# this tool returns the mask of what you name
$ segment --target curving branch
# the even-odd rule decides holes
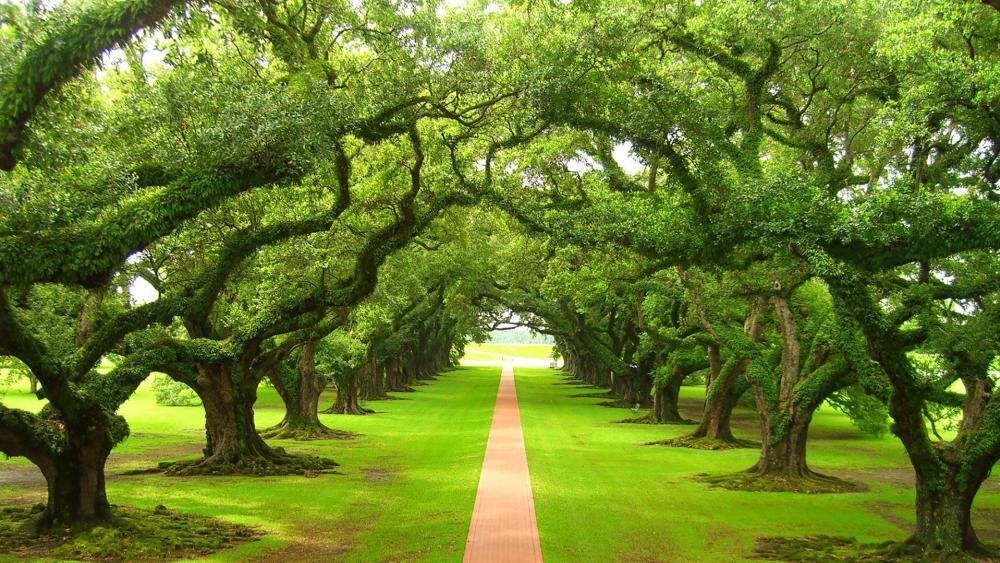
[[[154,25],[165,17],[180,0],[124,0],[96,3],[77,13],[62,13],[49,32],[42,38],[16,63],[8,76],[0,85],[0,170],[11,171],[19,160],[15,153],[20,144],[28,122],[49,93],[78,75],[80,71],[107,50],[128,40],[139,30]]]

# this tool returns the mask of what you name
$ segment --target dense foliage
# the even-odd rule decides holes
[[[333,385],[339,394],[328,413],[367,414],[360,402],[405,389],[451,365],[466,343],[500,327],[523,326],[554,338],[566,371],[609,390],[615,404],[650,408],[633,422],[687,424],[676,404],[683,383],[706,386],[704,414],[690,434],[665,445],[702,448],[760,447],[759,461],[744,474],[711,477],[720,486],[814,492],[852,490],[854,483],[813,472],[806,462],[808,427],[817,407],[832,404],[868,433],[891,431],[902,441],[917,476],[917,527],[906,548],[933,554],[981,551],[969,514],[976,493],[1000,457],[1000,258],[1000,5],[990,0],[783,2],[649,1],[401,3],[390,0],[222,0],[211,3],[85,0],[77,3],[0,3],[0,263],[0,376],[30,375],[46,405],[38,414],[0,406],[0,452],[31,459],[50,483],[43,524],[111,518],[102,469],[109,453],[129,432],[117,409],[153,371],[165,401],[201,402],[207,421],[204,459],[164,465],[169,474],[282,474],[330,469],[333,460],[287,454],[263,438],[349,438],[318,421],[320,392]],[[265,380],[277,390],[287,408],[283,424],[258,434],[252,411],[258,388]],[[742,401],[760,416],[760,444],[735,439],[729,415]]]

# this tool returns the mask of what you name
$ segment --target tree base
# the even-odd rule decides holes
[[[613,400],[597,403],[598,406],[601,406],[615,408],[626,408],[631,409],[636,407],[636,403],[627,401],[623,399],[615,399]],[[651,403],[640,403],[638,408],[651,408]]]
[[[303,475],[310,477],[323,473],[330,473],[338,464],[332,460],[315,456],[287,454],[282,448],[273,448],[266,454],[242,456],[235,460],[230,457],[215,456],[189,461],[163,462],[158,466],[168,476],[223,475],[273,476],[294,475]]]
[[[360,434],[348,431],[332,429],[322,425],[289,425],[285,424],[275,426],[264,430],[260,432],[261,437],[265,439],[281,439],[301,441],[330,440],[349,440],[357,438],[361,436]]]
[[[320,412],[323,414],[358,415],[367,415],[374,414],[376,411],[362,407],[360,407],[349,409],[340,409],[333,407]]]
[[[360,397],[360,399],[367,402],[370,401],[380,401],[394,398],[387,393],[382,393],[374,395],[365,395]]]
[[[0,510],[0,554],[32,559],[133,561],[138,560],[184,560],[198,558],[261,538],[261,532],[253,528],[227,522],[211,517],[181,514],[167,509],[161,505],[152,510],[123,506],[113,506],[110,520],[94,523],[84,523],[57,527],[49,533],[38,533],[37,527],[45,508],[40,504],[29,507],[11,507]]]
[[[925,549],[911,541],[904,542],[860,543],[855,538],[821,535],[798,537],[758,537],[752,557],[755,559],[789,561],[874,561],[895,562],[902,561],[967,563],[997,560],[997,554],[989,551],[984,548],[972,551],[945,551]]]
[[[705,450],[726,450],[746,448],[759,448],[760,444],[752,441],[737,439],[723,439],[704,437],[695,437],[687,435],[676,438],[646,443],[645,445],[657,445]]]
[[[806,476],[795,476],[769,473],[761,474],[754,472],[739,472],[741,473],[717,475],[701,474],[695,476],[695,480],[705,483],[717,488],[742,491],[767,492],[787,492],[807,494],[828,494],[862,492],[867,491],[868,487],[860,483],[845,480],[812,472]]]
[[[604,399],[609,398],[615,398],[610,392],[605,390],[605,391],[585,393],[580,393],[569,395],[568,394],[568,398],[600,398]],[[601,405],[608,406],[605,404],[609,402],[602,402],[597,405]],[[594,388],[592,387],[586,387],[589,388]]]
[[[680,419],[657,420],[650,414],[648,414],[643,416],[625,419],[616,422],[620,423],[637,424],[652,424],[675,425],[691,425],[695,424],[695,421],[687,419]]]

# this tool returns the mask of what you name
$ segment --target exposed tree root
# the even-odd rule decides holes
[[[709,450],[725,450],[747,448],[759,448],[760,444],[752,441],[737,439],[726,440],[714,438],[702,437],[693,437],[689,435],[685,435],[676,438],[646,443],[645,445],[658,445],[674,447],[682,447],[694,449]]]
[[[642,416],[632,418],[628,418],[618,421],[618,423],[641,424],[652,424],[675,425],[691,425],[696,424],[695,421],[688,419],[683,419],[657,420],[651,414],[647,414]]]
[[[295,455],[286,453],[283,448],[269,448],[268,452],[255,455],[246,454],[235,459],[231,457],[213,456],[190,461],[163,462],[158,465],[167,475],[176,476],[215,475],[242,475],[265,476],[296,475],[314,476],[319,473],[328,473],[339,464],[331,460],[309,455]]]
[[[323,414],[333,414],[356,415],[366,415],[373,414],[377,411],[363,407],[350,408],[346,409],[339,408],[335,405],[321,412]]]
[[[123,506],[113,506],[111,519],[103,522],[60,527],[48,533],[37,532],[37,526],[45,507],[40,504],[30,507],[11,507],[0,509],[0,554],[32,559],[134,561],[194,559],[261,538],[261,532],[253,528],[205,516],[187,515],[169,510],[161,505],[152,510]]]
[[[805,476],[794,476],[770,473],[761,474],[754,472],[739,472],[741,473],[715,475],[701,474],[695,476],[695,480],[717,487],[731,490],[765,492],[788,492],[810,494],[852,493],[867,491],[868,487],[861,483],[841,479],[812,472]]]
[[[360,434],[348,431],[338,430],[329,428],[323,425],[294,425],[282,424],[264,430],[260,432],[261,437],[267,439],[287,439],[301,441],[326,440],[347,440],[354,439],[361,436]]]
[[[569,398],[595,398],[612,399],[615,397],[608,391],[600,391],[602,392],[579,393],[568,395]],[[606,403],[604,403],[598,403],[602,405]]]
[[[964,563],[968,562],[997,561],[997,554],[984,549],[964,552],[927,550],[922,547],[909,542],[860,543],[855,538],[822,535],[797,537],[757,537],[753,558],[767,560],[794,561],[834,561],[865,562],[876,561],[895,562],[899,561]]]
[[[636,403],[629,403],[621,399],[613,399],[609,401],[604,401],[596,404],[600,406],[612,408],[634,408]]]
[[[382,393],[374,395],[365,395],[359,398],[365,401],[378,401],[392,399],[392,397],[387,393]]]

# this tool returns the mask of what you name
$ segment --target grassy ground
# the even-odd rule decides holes
[[[632,415],[628,410],[595,406],[604,399],[568,396],[600,391],[565,382],[564,375],[550,369],[516,368],[517,389],[543,552],[546,561],[731,561],[749,558],[755,537],[822,534],[851,536],[865,542],[905,539],[913,521],[913,474],[895,437],[870,438],[856,431],[844,416],[825,407],[816,414],[811,432],[810,464],[822,472],[867,483],[869,492],[831,495],[742,492],[713,489],[690,478],[699,472],[724,473],[746,469],[756,460],[756,449],[718,452],[640,445],[646,442],[673,437],[689,431],[691,427],[613,423]],[[993,545],[1000,543],[1000,486],[991,478],[977,498],[974,521],[981,539]],[[684,388],[682,411],[688,418],[699,418],[701,389]],[[756,440],[755,417],[747,411],[735,414],[737,436]]]
[[[109,463],[109,495],[113,503],[151,508],[161,503],[180,512],[211,515],[259,527],[268,532],[264,539],[215,556],[209,560],[460,561],[473,505],[499,378],[498,367],[454,369],[413,393],[398,394],[405,399],[365,403],[379,413],[362,417],[321,415],[328,426],[362,433],[366,436],[355,441],[273,442],[290,450],[328,456],[340,463],[339,474],[308,479],[300,476],[267,478],[219,477],[180,478],[157,475],[122,476],[121,471],[152,467],[158,461],[198,455],[205,439],[201,407],[157,407],[150,389],[144,388],[121,409],[132,426],[132,436],[114,452]],[[0,505],[44,500],[44,484],[38,471],[23,459],[0,460]],[[260,429],[278,422],[283,414],[273,389],[261,389],[257,412]],[[27,393],[8,391],[3,398],[5,405],[37,409],[38,403]]]
[[[507,344],[487,343],[481,344],[471,343],[466,346],[464,360],[482,361],[497,360],[499,356],[539,359],[551,358],[552,346],[544,344]]]
[[[809,461],[818,471],[867,483],[869,492],[815,496],[780,493],[750,493],[713,489],[690,478],[695,474],[739,471],[754,463],[756,450],[715,452],[639,445],[680,435],[691,427],[618,424],[614,422],[635,415],[627,410],[596,406],[603,398],[571,396],[599,392],[568,381],[555,370],[516,368],[518,394],[544,556],[548,562],[625,561],[729,561],[749,558],[757,536],[838,535],[869,542],[904,539],[912,523],[913,477],[898,441],[890,436],[874,438],[861,435],[840,413],[824,408],[815,415]],[[204,438],[201,407],[157,407],[146,386],[122,408],[134,434],[114,452],[109,467],[111,502],[150,509],[160,503],[184,513],[211,515],[265,529],[265,539],[213,556],[211,560],[457,561],[461,559],[492,414],[499,368],[458,368],[399,400],[366,403],[380,413],[368,417],[322,416],[329,426],[364,433],[364,438],[346,442],[277,442],[291,451],[316,453],[338,460],[340,474],[315,477],[237,478],[169,478],[158,475],[123,476],[122,471],[152,467],[159,461],[198,455]],[[23,459],[0,460],[0,505],[43,500],[45,486],[37,470]],[[1000,486],[992,479],[978,496],[974,519],[980,537],[990,544],[1000,544]],[[272,390],[261,389],[257,418],[261,429],[281,419],[280,403]],[[755,415],[742,410],[733,417],[739,437],[755,439]],[[684,388],[682,410],[691,419],[700,415],[700,388]],[[7,391],[4,404],[35,409],[39,403],[22,391]]]

